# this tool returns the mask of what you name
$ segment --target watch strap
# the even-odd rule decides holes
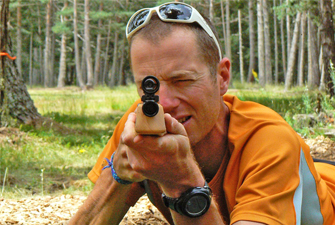
[[[163,192],[162,195],[163,201],[165,205],[165,206],[170,208],[171,209],[175,211],[177,211],[176,206],[176,204],[179,199],[180,198],[173,198],[166,196]]]
[[[176,198],[172,198],[167,196],[163,193],[162,194],[162,198],[165,205],[166,206],[182,215],[185,215],[191,217],[195,217],[190,215],[189,215],[181,208],[183,204],[184,197],[190,197],[188,196],[194,192],[196,192],[198,195],[200,191],[203,194],[208,195],[209,202],[207,203],[210,205],[211,198],[212,196],[212,192],[207,182],[205,180],[205,184],[204,187],[194,187],[189,189],[183,193],[182,193],[180,197]],[[208,210],[207,208],[206,212]]]

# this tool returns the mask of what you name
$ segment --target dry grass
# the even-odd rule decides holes
[[[328,160],[335,161],[335,142],[330,139],[330,138],[322,136],[319,136],[314,139],[307,139],[305,140],[306,144],[310,146],[310,151],[312,156],[315,158]]]
[[[82,205],[86,198],[85,196],[61,195],[63,196],[50,197],[52,196],[41,197],[25,198],[17,200],[6,199],[0,198],[0,225],[18,224],[29,225],[45,225],[49,224],[62,225],[66,225],[70,219],[76,212],[81,205]],[[146,196],[143,196],[133,208],[132,206],[126,215],[120,225],[146,224],[151,225],[166,225],[168,224],[158,210],[150,202]]]

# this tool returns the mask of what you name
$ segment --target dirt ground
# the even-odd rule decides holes
[[[61,195],[63,196],[52,197],[48,196],[27,198],[16,200],[0,198],[0,225],[6,225],[17,224],[30,225],[37,224],[41,225],[48,224],[56,224],[63,225],[68,224],[69,219],[73,216],[86,199],[86,197],[84,196]],[[167,223],[159,212],[150,202],[146,196],[143,196],[134,207],[131,207],[121,224],[124,225],[141,224],[156,225],[167,224]],[[335,160],[335,142],[322,136],[320,136],[314,139],[306,139],[306,143],[310,146],[312,156],[316,158],[332,160]],[[2,138],[4,138],[4,130],[0,130],[0,143]]]

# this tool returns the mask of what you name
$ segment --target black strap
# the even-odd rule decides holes
[[[315,162],[318,162],[330,164],[335,166],[335,162],[333,161],[328,160],[320,159],[313,158],[314,163]]]
[[[145,190],[149,199],[154,206],[155,204],[155,203],[152,191],[149,184],[148,180],[144,180],[143,182]]]

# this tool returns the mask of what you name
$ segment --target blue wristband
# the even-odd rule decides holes
[[[102,169],[103,170],[107,168],[111,167],[111,170],[113,178],[119,183],[125,185],[132,184],[133,182],[121,179],[117,174],[113,166],[113,161],[115,153],[116,152],[114,152],[111,157],[111,158],[110,162],[107,158],[105,158],[108,163],[109,164]]]

